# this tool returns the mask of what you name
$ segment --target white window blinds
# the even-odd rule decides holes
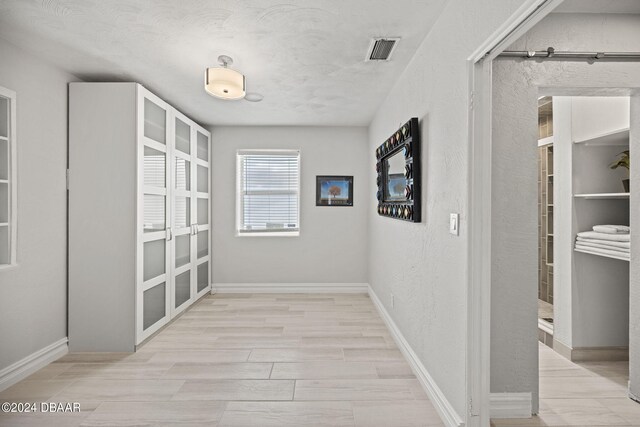
[[[299,225],[300,151],[278,150],[271,151],[238,151],[238,233],[258,233],[285,232],[298,233]]]

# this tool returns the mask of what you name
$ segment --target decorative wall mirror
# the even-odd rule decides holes
[[[412,118],[402,126],[376,150],[377,166],[377,183],[378,215],[386,216],[412,222],[421,222],[420,155],[420,138],[418,122],[418,118]]]

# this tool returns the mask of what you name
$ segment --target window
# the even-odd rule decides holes
[[[299,235],[299,227],[300,152],[291,150],[240,150],[237,155],[237,230],[239,235]]]
[[[16,96],[14,92],[0,87],[0,268],[16,263],[16,207],[17,203],[16,188],[16,175],[15,121],[16,101]]]

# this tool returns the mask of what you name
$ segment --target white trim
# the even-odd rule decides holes
[[[278,231],[269,231],[265,230],[251,231],[237,231],[235,235],[237,237],[299,237],[300,233],[299,229],[293,229],[290,231],[284,231],[287,229],[278,229]]]
[[[368,293],[369,286],[368,283],[213,283],[212,287],[216,292],[221,294],[228,293]]]
[[[521,393],[491,393],[490,398],[490,414],[492,419],[519,418],[531,418],[532,414],[532,396],[530,392],[525,392]]]
[[[552,336],[553,336],[553,324],[550,323],[540,318],[538,318],[538,329]]]
[[[552,145],[554,142],[554,137],[552,136],[544,138],[538,140],[538,147],[540,147],[548,145]]]
[[[490,403],[490,376],[491,242],[491,169],[492,60],[504,49],[519,38],[560,4],[564,0],[528,0],[511,16],[467,58],[468,65],[469,97],[468,137],[470,157],[468,175],[469,190],[468,195],[468,240],[467,301],[468,306],[467,321],[466,380],[466,396],[468,404],[466,422],[468,427],[484,427],[489,425]]]
[[[453,427],[459,427],[464,426],[462,419],[452,406],[420,360],[378,298],[373,289],[369,285],[368,292],[373,303],[386,325],[400,350],[411,367],[412,370],[434,406],[446,426]]]
[[[68,353],[68,338],[65,337],[33,353],[13,364],[1,370],[0,371],[0,391],[4,390],[61,357]]]

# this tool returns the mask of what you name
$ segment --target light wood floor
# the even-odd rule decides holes
[[[1,393],[0,401],[33,402],[81,402],[81,412],[68,414],[0,414],[0,426],[147,425],[270,426],[443,426],[439,417],[394,343],[367,295],[310,295],[256,294],[252,295],[218,295],[205,298],[134,354],[97,353],[93,354],[69,354]]]
[[[629,376],[628,362],[584,362],[577,364],[564,358],[545,345],[539,343],[540,365],[540,412],[538,416],[524,420],[493,420],[492,425],[496,427],[507,427],[525,426],[530,427],[547,426],[552,427],[581,426],[629,426],[640,427],[640,404],[632,401],[627,396],[627,384]]]

